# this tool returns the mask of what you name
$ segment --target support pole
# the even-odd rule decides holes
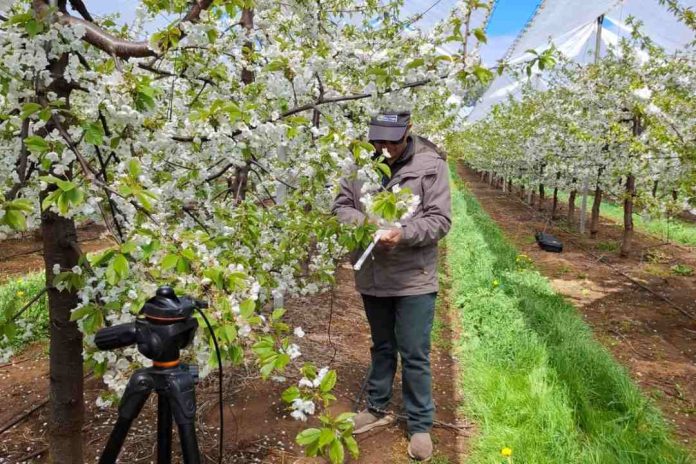
[[[582,188],[582,195],[579,228],[579,233],[584,235],[585,230],[587,203],[589,184],[587,176],[584,177]],[[602,27],[603,27],[604,15],[597,18],[595,53],[594,59],[596,65],[599,63],[601,47]]]

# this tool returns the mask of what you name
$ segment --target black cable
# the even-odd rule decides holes
[[[224,411],[223,402],[223,370],[220,351],[217,340],[212,327],[205,315],[200,308],[196,307],[196,309],[205,322],[211,334],[215,349],[218,362],[219,382],[218,394],[219,398],[220,427],[219,434],[219,458],[218,462],[222,464],[223,454],[223,436],[224,428],[223,409]]]

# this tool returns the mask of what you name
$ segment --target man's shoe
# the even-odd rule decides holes
[[[432,458],[433,446],[431,438],[429,433],[416,433],[411,436],[408,448],[408,455],[413,459],[420,462],[427,462]]]
[[[367,410],[365,410],[356,415],[353,419],[354,423],[353,435],[365,433],[376,428],[389,425],[394,422],[394,416],[387,414],[381,417],[376,416]]]

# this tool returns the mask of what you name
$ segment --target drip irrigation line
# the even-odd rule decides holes
[[[328,364],[330,367],[334,361],[338,351],[332,340],[331,335],[332,322],[333,318],[334,304],[334,300],[335,284],[332,283],[331,290],[329,319],[327,331],[328,340],[329,346],[333,349],[333,353],[331,358]]]
[[[48,450],[48,446],[45,446],[37,450],[18,459],[18,462],[27,462],[32,459],[37,457],[47,452]]]
[[[33,297],[31,301],[26,304],[23,308],[14,315],[12,317],[9,322],[13,322],[17,319],[30,307],[35,303],[47,292],[48,288],[49,287],[44,287],[38,294]]]
[[[37,404],[27,411],[21,413],[16,417],[6,424],[0,427],[0,434],[4,433],[9,430],[13,427],[27,418],[36,411],[44,406],[49,403],[49,395],[41,402]],[[83,381],[87,379],[92,376],[93,372],[91,371],[83,376]]]

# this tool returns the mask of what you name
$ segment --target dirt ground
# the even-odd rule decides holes
[[[10,277],[17,276],[43,269],[44,265],[42,254],[42,242],[39,235],[27,234],[26,237],[0,241],[0,284]],[[115,244],[104,236],[105,228],[94,223],[78,228],[78,241],[83,252],[87,253],[101,250]]]
[[[622,226],[602,218],[597,239],[593,240],[565,230],[568,226],[564,219],[548,226],[546,231],[558,237],[564,243],[564,251],[560,254],[543,252],[535,243],[534,232],[545,228],[546,222],[538,211],[538,203],[532,210],[516,197],[481,182],[479,175],[461,166],[458,172],[482,205],[520,252],[528,255],[540,271],[549,278],[554,288],[570,300],[594,330],[595,335],[629,371],[645,393],[654,399],[674,427],[677,435],[687,447],[696,448],[696,319],[683,314],[680,310],[696,316],[696,277],[676,276],[670,270],[671,265],[684,264],[696,270],[696,249],[674,244],[665,244],[657,239],[637,233],[632,254],[627,258],[619,258],[618,251],[621,241]],[[657,294],[668,299],[673,305],[626,278],[622,272]],[[558,215],[565,217],[567,205],[563,205]],[[544,205],[545,211],[550,211],[551,203],[549,199]]]
[[[307,334],[300,342],[304,359],[312,360],[319,366],[329,365],[338,371],[339,382],[335,393],[338,398],[335,411],[349,411],[355,409],[355,402],[369,364],[369,332],[359,294],[354,290],[352,271],[346,264],[337,269],[337,283],[333,291],[309,297],[295,298],[286,303],[288,324],[302,327]],[[226,371],[224,386],[224,463],[299,463],[322,462],[301,457],[301,449],[294,444],[294,436],[302,429],[317,424],[314,419],[305,424],[293,420],[280,400],[280,392],[299,378],[289,376],[286,383],[261,382],[251,369],[238,368]],[[0,366],[0,404],[10,405],[0,411],[0,428],[38,406],[37,410],[3,434],[0,449],[0,463],[17,462],[45,462],[47,409],[42,406],[47,393],[47,357],[44,346],[36,344],[13,359],[14,365]],[[456,327],[447,310],[438,309],[443,319],[433,350],[434,395],[437,408],[436,420],[440,421],[432,433],[440,463],[458,463],[466,448],[466,439],[470,432],[470,426],[458,418],[457,411],[459,400],[455,384],[458,374],[458,366],[450,351]],[[360,459],[348,461],[368,464],[409,463],[406,456],[407,440],[403,423],[388,428],[374,431],[358,438],[361,454]],[[86,462],[94,462],[103,448],[116,416],[116,407],[100,411],[95,404],[96,397],[103,387],[97,379],[88,379],[85,386],[86,420],[84,431]],[[217,376],[211,375],[197,387],[199,409],[198,436],[205,462],[217,462],[218,405],[217,398]],[[150,462],[154,459],[156,424],[152,397],[140,417],[134,424],[119,461],[129,463]],[[400,412],[400,382],[396,379],[393,411]]]

